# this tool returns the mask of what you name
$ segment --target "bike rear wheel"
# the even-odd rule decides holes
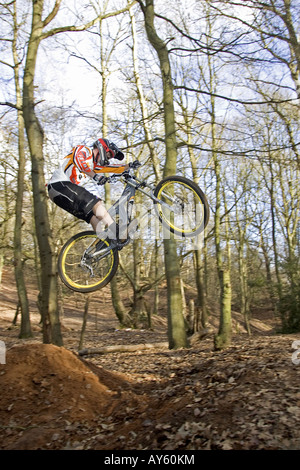
[[[159,182],[154,191],[155,197],[161,201],[155,204],[159,218],[163,225],[169,229],[173,233],[180,236],[189,238],[194,237],[202,232],[207,225],[209,218],[209,206],[204,194],[197,184],[187,178],[179,176],[171,176],[165,178]]]
[[[66,286],[74,291],[84,293],[92,292],[101,288],[107,285],[116,273],[119,263],[118,250],[115,248],[110,248],[107,240],[99,240],[94,231],[86,231],[77,234],[69,239],[62,248],[58,260],[58,270],[60,277]]]

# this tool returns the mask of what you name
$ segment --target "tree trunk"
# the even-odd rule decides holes
[[[198,318],[199,321],[197,322],[198,328],[206,328],[207,324],[208,317],[206,297],[206,292],[204,282],[204,262],[202,250],[201,248],[197,248],[194,253],[195,278],[196,282],[197,292],[197,299],[196,310],[195,314]],[[184,117],[186,126],[186,130],[188,138],[188,151],[191,163],[192,169],[193,179],[195,183],[199,184],[199,178],[197,172],[197,161],[192,147],[191,136],[191,127],[188,116],[184,112]]]
[[[103,42],[103,34],[102,29],[103,23],[101,19],[99,23],[100,51],[100,65],[101,87],[102,91],[101,96],[102,120],[102,134],[103,138],[108,138],[108,127],[107,104],[107,80],[108,74],[107,65],[108,61],[105,55],[105,50]],[[124,305],[120,296],[119,289],[119,283],[116,275],[110,282],[110,287],[113,307],[116,315],[121,326],[131,326],[129,318]],[[109,184],[105,184],[105,204],[108,209],[111,204],[111,197],[110,188]]]
[[[176,172],[177,150],[175,128],[175,118],[173,94],[173,87],[168,50],[165,43],[159,37],[155,29],[154,20],[154,0],[146,0],[145,4],[139,0],[145,19],[145,26],[148,39],[151,44],[156,51],[159,59],[163,86],[163,98],[164,116],[166,159],[164,169],[164,176],[174,175]],[[176,348],[187,347],[188,343],[182,311],[183,302],[181,293],[180,268],[178,259],[176,242],[172,235],[164,240],[165,269],[166,273],[168,297],[168,329],[169,345],[171,349]]]
[[[88,312],[91,298],[91,294],[87,294],[85,301],[83,317],[83,321],[80,335],[80,339],[78,347],[78,350],[81,350],[83,347],[86,328],[88,316]]]
[[[198,329],[207,328],[208,317],[205,286],[204,283],[204,263],[202,257],[202,253],[200,249],[196,249],[194,253],[195,272],[195,276],[197,289],[197,300],[196,307],[197,311],[196,313],[199,317],[198,325]]]
[[[4,262],[4,254],[2,250],[0,250],[0,290],[1,292],[2,281],[2,277]]]
[[[225,263],[223,259],[224,255],[222,252],[221,243],[221,219],[220,214],[221,202],[220,181],[221,177],[220,172],[220,166],[216,151],[214,151],[216,182],[216,199],[215,222],[215,226],[214,230],[215,234],[215,240],[217,263],[217,268],[220,286],[221,297],[220,298],[220,322],[218,334],[215,337],[215,348],[220,349],[225,348],[230,345],[231,339],[231,294],[230,273],[230,269],[229,267],[225,268]],[[230,266],[230,263],[228,259],[228,265]],[[227,239],[227,245],[229,242]]]
[[[132,285],[134,293],[133,294],[133,302],[131,310],[129,314],[134,328],[138,328],[140,322],[143,317],[147,316],[147,313],[145,307],[144,293],[141,287],[141,271],[143,259],[141,255],[142,251],[142,240],[138,239],[134,239],[132,244],[133,250],[133,272]]]
[[[43,157],[43,130],[39,122],[35,112],[34,93],[34,78],[38,48],[40,43],[43,26],[42,18],[43,6],[43,0],[37,0],[33,2],[32,19],[32,28],[27,49],[26,61],[23,80],[23,108],[25,125],[30,151],[32,166],[32,182],[35,224],[38,244],[41,267],[41,312],[43,324],[43,341],[46,343],[53,343],[57,345],[62,345],[62,339],[57,304],[56,273],[56,268],[55,257],[52,252],[50,228],[47,209],[47,198],[45,188]]]
[[[221,294],[220,301],[220,322],[218,334],[215,337],[215,347],[218,349],[227,347],[231,341],[231,296],[230,273],[230,254],[228,234],[226,238],[227,246],[227,262],[224,260],[225,256],[221,241],[221,167],[219,159],[216,132],[216,113],[215,109],[216,77],[215,69],[212,57],[208,55],[207,59],[208,63],[209,75],[210,108],[209,112],[211,117],[210,128],[212,151],[212,158],[214,162],[214,167],[216,182],[216,199],[214,224],[214,232],[216,256],[216,262]],[[210,13],[208,12],[207,18],[208,32],[208,37],[211,38],[212,34],[213,25],[211,21]]]
[[[14,242],[14,267],[17,291],[18,293],[18,302],[21,312],[21,326],[19,336],[21,338],[27,338],[32,336],[29,311],[29,306],[23,270],[24,266],[22,259],[22,215],[23,199],[25,175],[25,146],[24,131],[25,133],[23,114],[21,110],[22,104],[22,99],[19,81],[19,61],[17,53],[17,21],[16,2],[14,2],[14,34],[13,38],[12,49],[14,64],[14,76],[16,95],[18,130],[18,167],[17,190],[15,213]]]
[[[117,276],[114,276],[110,283],[112,302],[115,312],[116,315],[120,324],[120,326],[125,327],[131,327],[132,323],[130,317],[127,312],[125,307],[120,296],[119,289],[120,288],[119,283]]]
[[[152,135],[150,130],[149,121],[149,115],[146,101],[139,72],[137,50],[137,38],[136,31],[135,18],[132,9],[129,10],[131,25],[131,29],[133,45],[132,49],[133,63],[133,69],[136,88],[140,105],[142,116],[142,123],[144,130],[146,141],[148,147],[154,170],[157,182],[161,179],[160,163],[153,141]]]
[[[249,298],[247,272],[247,257],[245,261],[244,254],[244,234],[240,234],[241,230],[239,226],[238,254],[239,272],[239,279],[241,295],[240,303],[241,309],[241,313],[245,321],[245,325],[248,335],[251,335],[250,316],[249,302]]]
[[[231,325],[231,293],[230,272],[227,270],[222,270],[220,274],[221,274],[221,309],[220,324],[218,333],[214,339],[214,344],[216,351],[230,346],[231,340],[231,334],[232,330]]]
[[[158,314],[159,310],[159,288],[158,284],[156,284],[154,290],[154,308],[152,312],[154,314]],[[154,250],[155,254],[155,261],[154,259],[155,267],[155,274],[154,278],[157,279],[158,279],[159,275],[159,266],[158,261],[159,249],[157,240],[155,240],[155,246]]]
[[[146,303],[143,290],[139,289],[135,289],[137,290],[134,290],[133,303],[132,308],[129,315],[131,319],[132,325],[133,328],[137,328],[141,327],[143,328],[147,328],[147,324],[149,324],[148,312],[146,307]]]

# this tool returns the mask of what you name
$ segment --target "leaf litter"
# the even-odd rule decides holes
[[[33,314],[34,339],[18,340],[18,328],[11,327],[16,305],[16,295],[9,283],[0,292],[0,338],[7,345],[6,364],[0,364],[0,450],[64,450],[261,450],[300,450],[300,365],[292,362],[293,341],[300,339],[300,335],[275,335],[267,321],[255,320],[261,327],[250,337],[243,333],[235,334],[231,346],[224,351],[213,351],[213,331],[187,349],[171,350],[165,348],[80,357],[77,352],[81,324],[82,308],[71,302],[63,320],[65,347],[42,344],[39,316]],[[103,306],[100,313],[95,314],[96,306],[91,312],[85,337],[85,346],[89,348],[114,344],[136,344],[166,341],[167,331],[165,318],[153,319],[153,330],[119,330],[105,291],[102,295]],[[99,310],[99,300],[95,298],[95,304]]]

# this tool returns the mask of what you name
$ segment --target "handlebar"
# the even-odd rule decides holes
[[[132,177],[131,173],[133,170],[137,170],[142,164],[137,160],[133,162],[132,162],[129,164],[129,168],[123,172],[118,174],[118,173],[113,174],[112,176],[108,177],[107,178],[106,182],[111,183],[112,183],[116,182],[118,178],[123,177],[125,178]]]
[[[124,175],[125,172],[124,172],[120,174],[115,174],[109,177],[108,176],[106,182],[109,183],[113,183],[117,181],[117,179]]]

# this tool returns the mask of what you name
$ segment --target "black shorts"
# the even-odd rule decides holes
[[[48,190],[50,199],[58,206],[80,219],[84,220],[89,224],[93,214],[92,209],[97,202],[102,200],[88,191],[83,187],[67,181],[49,183]]]

